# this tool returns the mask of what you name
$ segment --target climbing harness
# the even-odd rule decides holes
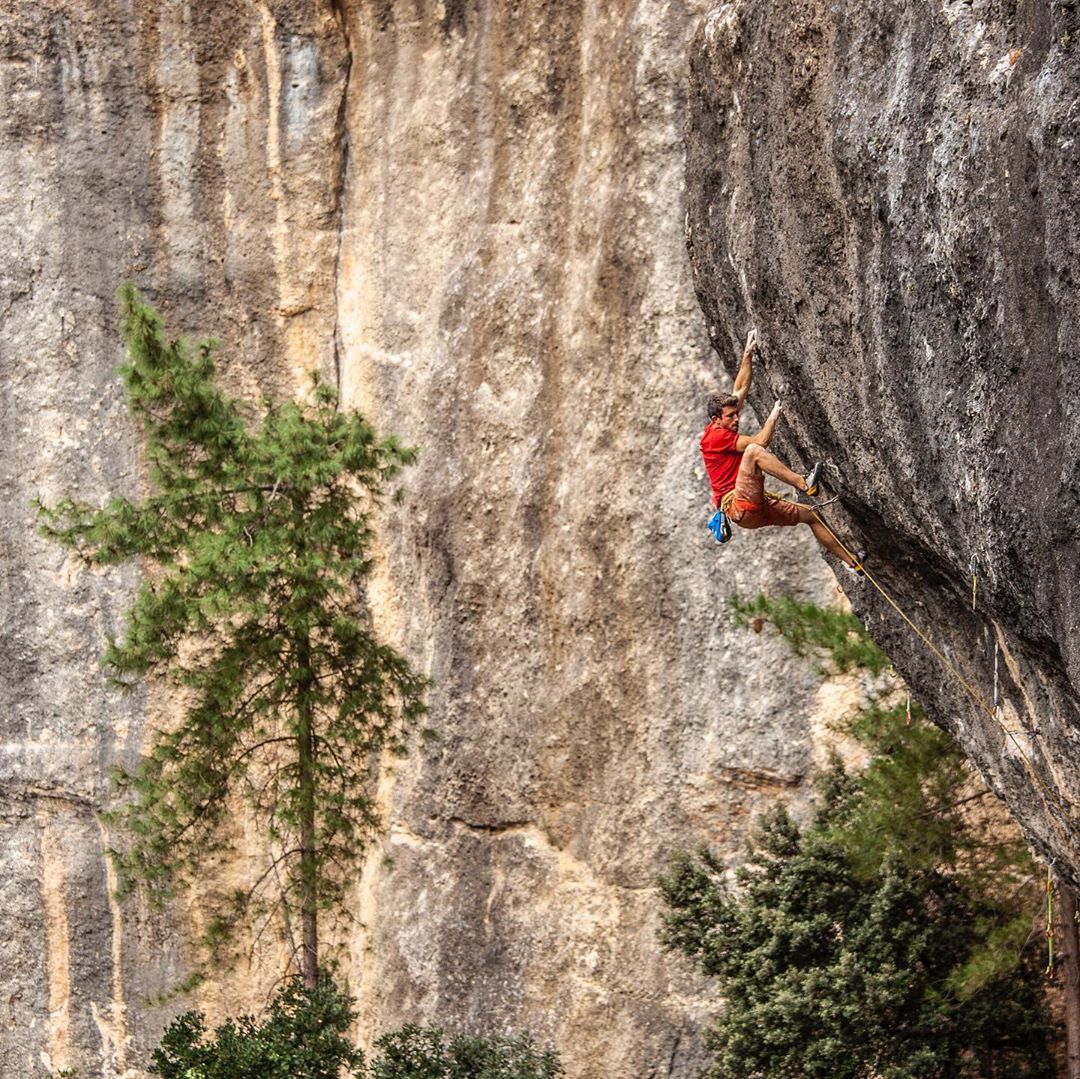
[[[706,526],[718,544],[724,544],[730,541],[733,536],[732,524],[729,515],[729,510],[734,497],[734,490],[728,492],[723,496],[717,509],[709,520]],[[815,505],[790,500],[770,491],[765,491],[766,502],[782,502],[793,505],[806,506],[812,510],[823,508],[838,500],[839,494]]]

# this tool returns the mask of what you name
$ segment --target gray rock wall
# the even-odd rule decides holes
[[[762,328],[765,375],[755,388],[759,403],[780,395],[793,407],[779,447],[797,460],[827,459],[827,487],[842,498],[828,513],[843,535],[869,548],[869,567],[956,670],[951,674],[870,585],[845,586],[856,608],[938,722],[954,732],[1041,852],[1075,881],[1080,880],[1080,538],[1080,376],[1076,274],[1080,235],[1077,213],[1080,19],[1072,3],[827,4],[807,2],[720,5],[704,20],[695,42],[688,140],[688,235],[696,287],[714,336],[723,340],[732,324],[751,319]]]
[[[110,770],[136,759],[150,716],[167,713],[166,701],[108,693],[97,662],[106,633],[119,631],[137,572],[90,573],[35,535],[31,497],[50,501],[69,491],[94,502],[115,491],[135,493],[141,484],[138,445],[113,371],[120,358],[115,290],[125,278],[138,281],[177,331],[211,332],[228,342],[226,377],[238,393],[291,392],[310,367],[332,371],[342,143],[339,119],[348,58],[336,20],[308,3],[247,9],[238,5],[28,3],[0,2],[0,354],[4,448],[0,471],[4,510],[0,531],[0,721],[4,733],[0,767],[0,928],[6,960],[0,973],[0,1075],[24,1078],[71,1066],[83,1075],[120,1076],[141,1064],[179,1002],[162,1007],[152,1001],[187,973],[181,942],[194,912],[153,920],[134,902],[121,912],[111,900],[104,850],[110,839],[98,815],[108,801]]]
[[[355,941],[374,1026],[413,1016],[491,1031],[527,1023],[562,1047],[573,1076],[691,1075],[698,1055],[701,988],[656,949],[654,877],[674,847],[700,835],[734,846],[749,809],[805,771],[806,740],[798,731],[810,689],[770,644],[731,633],[721,603],[727,592],[824,586],[807,537],[743,537],[731,554],[718,555],[703,532],[707,506],[696,450],[712,363],[689,281],[682,235],[684,56],[694,11],[662,4],[612,5],[589,16],[575,5],[471,5],[440,21],[358,9],[349,23],[354,59],[348,114],[350,139],[339,296],[345,396],[424,449],[373,596],[412,652],[429,657],[441,743],[403,769],[386,792],[391,871],[371,874],[356,913],[368,928]]]
[[[169,715],[160,693],[121,699],[106,691],[96,662],[105,633],[118,628],[137,573],[89,574],[34,535],[29,498],[75,491],[88,500],[141,487],[139,449],[116,383],[115,287],[134,278],[177,330],[223,338],[222,374],[238,393],[297,393],[313,368],[339,380],[345,399],[423,450],[404,510],[388,515],[371,602],[388,633],[436,679],[430,703],[441,741],[384,771],[379,790],[388,825],[337,931],[350,981],[362,998],[361,1038],[412,1019],[489,1032],[528,1027],[560,1048],[571,1076],[692,1076],[701,1060],[700,1031],[714,1007],[709,987],[656,947],[654,877],[674,848],[706,839],[735,852],[752,811],[770,797],[796,794],[810,763],[809,713],[819,710],[816,680],[774,643],[731,629],[722,602],[731,591],[831,595],[831,579],[803,536],[744,536],[722,553],[704,533],[707,488],[696,457],[703,398],[718,374],[691,287],[682,234],[686,50],[699,9],[692,4],[352,4],[0,3],[0,296],[5,454],[3,464],[0,824],[5,965],[0,977],[0,1075],[37,1076],[61,1066],[104,1077],[139,1074],[166,1018],[193,1001],[220,1015],[260,1005],[282,962],[273,945],[190,1000],[155,1002],[189,970],[183,940],[203,917],[197,902],[181,902],[164,918],[110,901],[100,810],[107,805],[109,768],[135,759],[150,723]]]

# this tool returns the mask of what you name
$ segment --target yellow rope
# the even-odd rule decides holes
[[[1071,822],[1072,817],[1056,793],[1038,773],[1014,733],[1007,728],[995,711],[949,660],[900,607],[894,599],[848,548],[813,506],[807,506],[817,521],[825,528],[851,561],[853,566],[861,569],[862,573],[940,662],[952,675],[989,717],[995,722],[1014,745],[1028,773],[1038,786],[1042,788],[1067,820]],[[1067,833],[1044,800],[1044,806],[1048,811],[1048,815],[1066,845],[1072,848],[1072,837]],[[803,503],[791,502],[795,505],[807,505]]]
[[[1048,865],[1046,884],[1047,910],[1046,936],[1047,940],[1048,963],[1044,973],[1047,978],[1053,979],[1055,972],[1053,911],[1053,886],[1051,868]]]
[[[901,608],[889,593],[866,568],[840,538],[813,506],[787,499],[778,498],[790,504],[806,506],[817,520],[828,532],[851,562],[853,568],[858,568],[874,587],[988,716],[992,719],[1015,746],[1028,774],[1058,808],[1065,819],[1071,822],[1072,817],[1057,794],[1039,774],[1014,734],[1004,724],[998,714]],[[1046,930],[1048,961],[1045,974],[1050,980],[1055,976],[1052,860],[1047,869],[1046,893],[1047,899],[1047,923]],[[1076,851],[1072,838],[1055,816],[1045,797],[1041,800],[1050,820],[1067,848]],[[972,572],[972,610],[976,609],[977,576]],[[1076,911],[1076,920],[1080,923],[1080,911]],[[997,695],[995,682],[995,702]]]

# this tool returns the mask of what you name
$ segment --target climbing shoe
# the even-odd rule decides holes
[[[806,488],[804,492],[807,496],[813,497],[818,493],[819,483],[821,473],[823,466],[823,462],[817,462],[805,476]]]
[[[865,572],[863,565],[866,555],[865,550],[858,550],[854,555],[856,562],[854,566],[844,564],[850,574],[857,577],[865,577]]]

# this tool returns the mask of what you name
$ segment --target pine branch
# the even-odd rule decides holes
[[[262,416],[216,387],[214,341],[167,340],[161,318],[128,285],[122,290],[123,330],[129,353],[121,370],[130,409],[143,434],[152,491],[142,502],[117,497],[98,510],[66,499],[51,507],[38,505],[42,532],[96,566],[139,559],[151,568],[126,619],[124,639],[110,642],[104,659],[113,685],[126,686],[153,675],[185,694],[178,727],[158,734],[149,758],[125,782],[135,797],[119,814],[132,831],[131,850],[116,855],[126,887],[141,881],[154,888],[197,872],[202,863],[225,852],[230,799],[244,797],[274,838],[296,832],[299,803],[296,728],[301,707],[322,726],[313,732],[319,752],[309,769],[320,817],[315,888],[327,868],[344,881],[378,819],[363,791],[365,775],[381,745],[399,744],[404,732],[424,711],[425,679],[414,674],[406,661],[354,623],[353,583],[371,571],[372,511],[382,502],[387,481],[415,459],[415,452],[377,434],[356,412],[338,410],[333,391],[317,384],[311,402],[271,403]],[[291,902],[311,906],[299,880],[283,877],[276,857],[241,899],[246,905],[273,878],[287,927]],[[211,922],[215,942],[231,923],[223,918]],[[253,777],[251,762],[265,758],[266,773]]]

